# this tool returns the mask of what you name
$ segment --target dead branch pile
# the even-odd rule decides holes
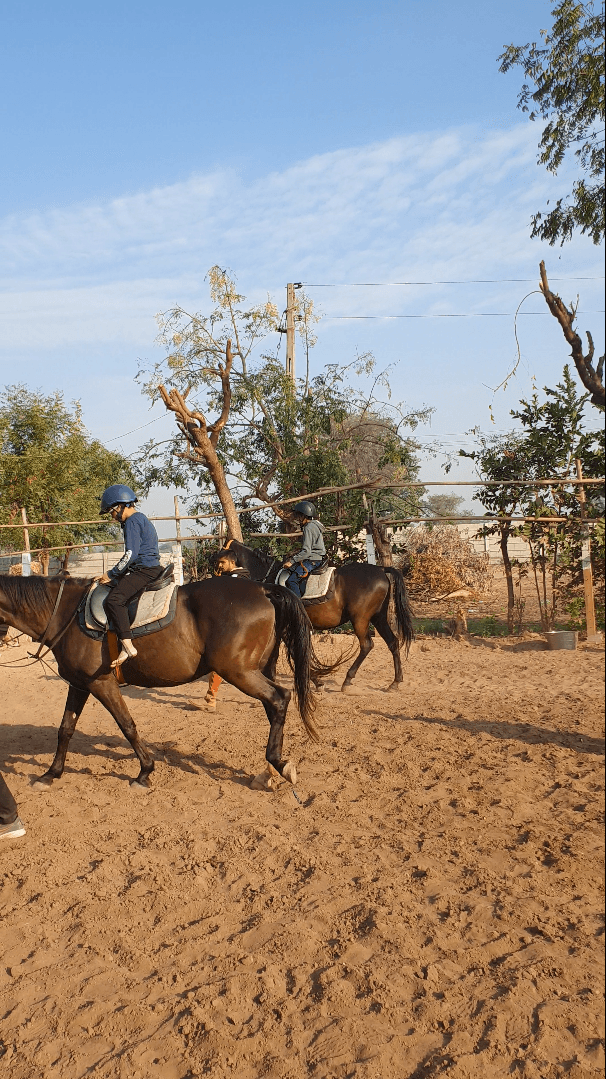
[[[456,527],[445,525],[438,525],[429,530],[424,524],[407,530],[404,539],[405,552],[399,564],[407,569],[407,586],[412,595],[428,598],[437,595],[442,595],[467,587],[480,594],[489,592],[491,587],[491,574],[487,555],[475,553],[471,543],[463,538]]]
[[[42,575],[42,565],[40,561],[32,560],[31,563],[31,575]],[[22,575],[22,563],[15,563],[9,567],[9,575]]]

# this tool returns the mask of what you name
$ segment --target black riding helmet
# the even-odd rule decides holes
[[[310,502],[305,500],[296,504],[293,508],[293,512],[299,513],[308,518],[313,519],[317,517],[317,512],[315,506]]]

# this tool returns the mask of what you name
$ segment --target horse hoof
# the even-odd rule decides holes
[[[206,701],[204,710],[208,712],[215,712],[217,708],[217,704],[216,700],[212,701]]]
[[[53,778],[47,778],[41,777],[32,781],[31,786],[33,790],[43,791],[47,791],[51,787],[53,783]]]
[[[264,771],[254,776],[250,783],[250,789],[255,790],[272,791],[276,789],[282,778],[279,773],[272,765],[268,763]]]
[[[250,790],[269,791],[274,790],[274,778],[266,771],[258,774],[253,777],[250,783]]]
[[[396,682],[391,683],[387,688],[387,692],[399,692],[401,688],[402,683]]]
[[[286,780],[294,786],[297,781],[297,774],[295,766],[292,762],[288,761],[284,766],[282,770],[282,778]]]
[[[149,793],[151,789],[150,783],[143,783],[136,779],[130,781],[129,785],[131,790],[142,793]]]

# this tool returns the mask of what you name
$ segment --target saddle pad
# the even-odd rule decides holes
[[[136,613],[130,627],[134,630],[163,619],[168,613],[172,596],[176,586],[174,582],[159,590],[148,592],[144,592],[138,601]],[[92,630],[107,626],[107,617],[103,604],[110,590],[110,586],[98,585],[90,590],[87,597],[85,609],[85,625]]]
[[[335,567],[328,566],[320,574],[310,574],[305,580],[306,585],[303,600],[304,603],[308,601],[322,598],[327,595],[332,586]],[[285,585],[290,572],[288,569],[281,569],[276,579],[275,583]]]

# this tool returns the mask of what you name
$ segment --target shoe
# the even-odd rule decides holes
[[[9,824],[0,825],[0,838],[6,837],[7,838],[16,838],[24,836],[26,833],[26,829],[19,816],[15,821]]]

